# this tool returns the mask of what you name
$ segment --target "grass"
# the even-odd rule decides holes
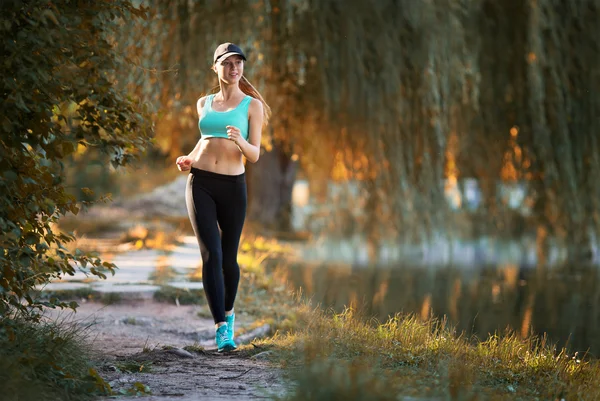
[[[151,372],[152,368],[152,362],[143,363],[143,362],[125,360],[125,361],[116,362],[115,367],[118,371],[128,373],[140,373],[142,372],[147,373]]]
[[[17,319],[2,318],[0,329],[0,393],[5,401],[26,401],[30,400],[43,401],[91,399],[93,395],[110,394],[110,387],[98,374],[89,362],[90,356],[84,342],[85,328],[63,322],[50,322],[32,323]]]
[[[263,237],[245,233],[241,241],[238,259],[240,266],[240,282],[235,306],[235,310],[256,320],[247,330],[267,324],[271,326],[273,333],[277,330],[293,327],[295,308],[298,300],[285,282],[285,256],[290,250],[274,240],[267,239]],[[197,312],[199,317],[206,318],[213,318],[207,306],[204,290],[195,290],[179,289],[166,286],[155,293],[154,299],[158,301],[171,302],[178,300],[180,304],[195,304],[203,306]],[[192,275],[196,281],[201,281],[201,268],[197,268]]]
[[[153,299],[159,302],[174,303],[180,305],[206,305],[206,300],[205,295],[203,290],[196,290],[184,289],[167,286],[163,286],[153,294]]]
[[[236,308],[256,318],[255,326],[266,322],[273,326],[273,337],[253,342],[260,352],[270,350],[269,359],[283,368],[294,390],[284,399],[288,401],[305,400],[398,400],[402,397],[425,397],[444,400],[600,400],[600,362],[577,354],[572,355],[550,343],[543,336],[523,338],[517,333],[509,331],[494,334],[483,340],[458,334],[444,319],[431,318],[424,320],[419,316],[398,314],[382,324],[349,308],[340,314],[313,306],[289,289],[285,280],[285,257],[276,262],[281,250],[263,241],[256,248],[250,243],[242,247],[242,275]]]
[[[108,292],[104,293],[96,291],[92,288],[82,288],[78,289],[58,290],[43,290],[36,293],[37,298],[44,301],[54,300],[58,300],[62,302],[74,301],[77,302],[95,301],[100,302],[106,305],[117,304],[123,301],[123,296],[117,292]]]
[[[255,320],[253,327],[268,323],[272,326],[273,336],[240,349],[248,356],[270,350],[268,358],[284,369],[292,391],[285,397],[286,401],[305,400],[400,400],[402,396],[425,397],[444,400],[593,400],[600,399],[600,365],[597,360],[578,355],[570,355],[539,337],[522,338],[514,332],[497,333],[482,341],[461,335],[443,320],[432,318],[424,320],[414,315],[397,315],[382,323],[361,315],[352,309],[337,313],[310,306],[286,284],[285,248],[261,237],[245,237],[240,252],[241,278],[236,307],[237,313],[246,314]],[[81,399],[100,393],[110,394],[110,388],[87,363],[86,350],[81,341],[81,328],[46,323],[34,326],[14,321],[3,321],[0,330],[0,391],[4,394],[16,394],[12,400]],[[204,293],[165,288],[157,295],[170,302],[205,304]],[[150,389],[137,382],[127,393],[140,395],[149,393]],[[139,371],[141,364],[118,368]],[[202,349],[195,345],[185,349],[201,353]]]
[[[273,334],[278,330],[288,330],[297,326],[297,307],[300,297],[283,282],[284,272],[284,265],[269,269],[263,264],[258,267],[251,269],[242,268],[240,284],[235,307],[236,311],[251,316],[255,321],[249,329],[269,324]]]
[[[92,288],[81,288],[65,290],[48,290],[38,291],[36,294],[39,299],[45,300],[49,300],[55,298],[62,300],[60,301],[71,300],[93,300],[96,296]]]
[[[398,315],[383,324],[359,317],[351,308],[340,314],[304,306],[299,308],[296,328],[262,341],[258,345],[274,350],[272,360],[284,366],[292,380],[294,391],[286,400],[397,400],[398,396],[437,397],[453,400],[511,399],[522,400],[593,400],[600,399],[600,365],[597,360],[585,360],[577,355],[567,355],[564,350],[558,350],[542,338],[534,337],[523,339],[511,332],[491,336],[484,341],[466,338],[458,334],[442,320],[432,319],[424,321],[414,315]]]
[[[183,349],[191,353],[203,354],[206,352],[204,348],[205,347],[203,347],[196,343],[194,343],[194,344],[183,347]]]

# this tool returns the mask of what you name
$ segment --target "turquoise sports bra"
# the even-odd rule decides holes
[[[244,98],[236,108],[229,111],[219,112],[212,109],[212,103],[215,95],[213,94],[208,96],[203,107],[201,116],[198,123],[201,134],[201,138],[228,138],[226,130],[227,125],[235,126],[240,129],[242,137],[247,140],[249,132],[249,125],[248,112],[252,97],[248,95]]]

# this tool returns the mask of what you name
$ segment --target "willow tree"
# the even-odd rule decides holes
[[[543,236],[547,234],[577,246],[573,250],[588,243],[590,231],[597,232],[600,185],[592,176],[599,166],[600,150],[597,131],[600,105],[595,98],[600,83],[597,68],[600,55],[596,22],[599,15],[599,1],[504,1],[440,0],[431,2],[391,1],[368,2],[354,1],[307,2],[306,7],[297,7],[288,50],[301,55],[297,76],[305,75],[314,86],[301,88],[296,109],[306,111],[291,125],[303,128],[291,137],[305,139],[298,145],[304,161],[317,168],[329,169],[317,148],[340,153],[352,178],[360,178],[368,194],[363,228],[374,237],[394,234],[424,238],[434,231],[450,233],[480,224],[482,234],[522,234],[514,219],[499,199],[497,182],[527,182],[534,213],[523,223]],[[475,219],[449,211],[444,197],[445,185],[461,177],[477,178],[485,196],[484,211]],[[312,136],[303,131],[306,121],[313,122]]]
[[[384,237],[423,241],[436,232],[496,235],[522,235],[524,227],[542,238],[551,236],[579,245],[589,242],[589,233],[597,232],[600,188],[592,173],[599,168],[598,117],[598,38],[596,24],[599,0],[515,0],[357,1],[338,0],[206,1],[198,2],[154,0],[152,4],[158,18],[149,20],[158,36],[143,35],[159,45],[151,47],[159,57],[163,73],[155,74],[156,89],[164,93],[161,102],[169,117],[159,119],[159,142],[172,143],[173,135],[160,135],[161,123],[170,134],[175,126],[185,130],[190,143],[197,139],[193,106],[202,89],[216,83],[205,61],[218,41],[232,40],[247,49],[252,61],[247,72],[259,84],[273,108],[272,126],[265,135],[265,154],[249,176],[270,177],[260,182],[260,191],[251,192],[265,219],[283,216],[284,200],[289,198],[289,179],[294,177],[294,160],[298,156],[302,171],[315,182],[331,179],[350,179],[359,183],[361,213],[349,212],[359,229],[375,240]],[[450,211],[445,198],[449,186],[460,184],[460,178],[476,178],[485,197],[482,209],[476,214]],[[532,215],[513,214],[500,199],[497,183],[527,183]]]

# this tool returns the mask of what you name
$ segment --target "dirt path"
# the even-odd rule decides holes
[[[136,381],[150,388],[151,395],[144,400],[162,401],[173,400],[181,401],[204,400],[247,400],[270,399],[275,394],[282,395],[285,387],[281,378],[281,373],[276,367],[270,366],[252,346],[240,347],[239,351],[226,354],[217,353],[214,344],[214,326],[212,320],[198,316],[198,306],[183,305],[179,306],[147,300],[107,305],[91,302],[81,304],[76,314],[61,314],[62,319],[77,321],[79,325],[89,325],[88,332],[97,358],[99,373],[111,386],[116,393],[134,388]],[[236,326],[242,331],[253,322],[244,316],[237,316]],[[253,332],[241,336],[248,344],[254,337]],[[110,399],[131,399],[130,395]],[[194,345],[203,347],[188,348]]]

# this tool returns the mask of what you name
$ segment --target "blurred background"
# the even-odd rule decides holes
[[[232,41],[243,48],[248,58],[244,73],[272,106],[273,116],[263,135],[263,152],[257,164],[247,165],[249,202],[246,230],[287,243],[297,256],[285,266],[289,281],[316,301],[338,309],[351,304],[382,320],[396,312],[412,312],[422,317],[445,316],[462,332],[482,336],[509,327],[524,336],[546,332],[551,340],[581,351],[600,352],[600,293],[598,233],[600,218],[600,99],[600,37],[597,26],[600,4],[598,0],[323,0],[149,0],[138,3],[149,10],[149,18],[124,24],[114,42],[132,63],[115,78],[152,109],[155,143],[135,168],[107,168],[108,156],[83,148],[69,161],[68,186],[92,188],[96,194],[111,193],[113,201],[63,223],[77,231],[81,242],[103,239],[118,229],[143,239],[153,232],[190,236],[184,200],[185,174],[176,171],[175,158],[191,151],[199,138],[195,103],[199,97],[218,90],[216,76],[210,69],[213,51],[220,42]],[[92,196],[72,189],[82,201]]]

